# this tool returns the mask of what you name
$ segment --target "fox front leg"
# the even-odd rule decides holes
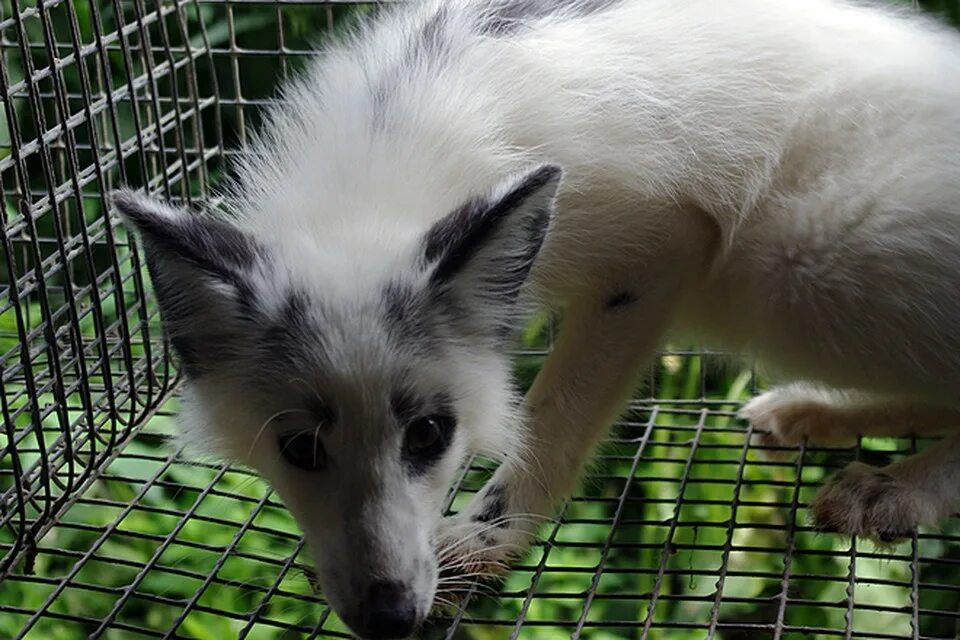
[[[573,491],[593,448],[622,410],[633,391],[639,370],[652,358],[670,317],[673,303],[670,293],[654,294],[649,288],[645,295],[618,289],[599,297],[577,300],[566,309],[557,341],[524,401],[530,434],[521,455],[502,464],[493,477],[462,512],[443,523],[437,545],[442,574],[447,574],[451,592],[463,587],[464,581],[504,574],[511,560],[524,553],[543,521],[552,519],[559,503]]]

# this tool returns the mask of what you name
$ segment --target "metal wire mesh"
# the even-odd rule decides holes
[[[295,523],[265,485],[247,471],[183,459],[169,444],[177,375],[161,332],[140,256],[102,204],[115,183],[144,184],[176,202],[208,197],[232,154],[243,153],[245,140],[278,82],[302,63],[312,42],[368,6],[304,0],[36,0],[1,0],[0,5],[0,186],[2,190],[0,304],[0,637],[247,638],[349,637],[313,588],[304,547]],[[758,384],[749,368],[720,370],[718,354],[674,349],[652,366],[647,384],[599,457],[592,477],[495,594],[479,587],[458,609],[432,619],[423,636],[442,638],[668,637],[779,638],[810,636],[857,638],[960,638],[960,526],[919,534],[907,544],[883,552],[840,537],[819,535],[807,524],[807,505],[824,476],[854,458],[881,463],[923,445],[912,441],[869,441],[850,451],[801,448],[795,461],[762,458],[748,428],[734,419],[735,408]],[[490,470],[478,460],[465,471],[449,497],[454,511],[478,488]],[[517,354],[520,369],[536,369],[549,341]],[[960,17],[960,2],[938,6]]]

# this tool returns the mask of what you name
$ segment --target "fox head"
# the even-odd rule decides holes
[[[113,205],[141,239],[166,331],[185,371],[181,424],[185,442],[205,452],[253,467],[271,483],[301,525],[327,599],[347,624],[364,638],[406,637],[428,615],[436,589],[438,569],[432,543],[444,497],[458,469],[469,454],[510,455],[520,436],[508,347],[523,312],[523,289],[548,230],[561,173],[556,166],[546,165],[507,179],[487,193],[464,198],[461,206],[438,217],[426,228],[353,240],[334,229],[324,239],[291,230],[286,236],[258,237],[237,220],[195,215],[125,189],[113,194]],[[400,218],[403,210],[383,214]]]

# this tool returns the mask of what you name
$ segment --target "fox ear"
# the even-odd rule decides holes
[[[262,259],[262,252],[253,239],[232,225],[216,219],[202,217],[173,207],[131,190],[120,190],[111,194],[112,203],[127,225],[136,231],[143,244],[148,268],[158,300],[166,330],[189,375],[197,376],[220,363],[237,351],[249,331],[255,310],[254,276]]]
[[[506,180],[490,196],[471,200],[435,224],[425,238],[424,258],[432,270],[429,280],[434,291],[449,303],[462,307],[458,316],[484,320],[499,335],[513,330],[518,318],[516,303],[546,236],[552,216],[563,171],[557,165],[543,165],[521,176]]]

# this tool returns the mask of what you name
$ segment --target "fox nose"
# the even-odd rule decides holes
[[[360,619],[360,636],[366,640],[400,640],[411,635],[416,627],[417,613],[410,590],[400,582],[390,581],[375,581],[368,588]]]

